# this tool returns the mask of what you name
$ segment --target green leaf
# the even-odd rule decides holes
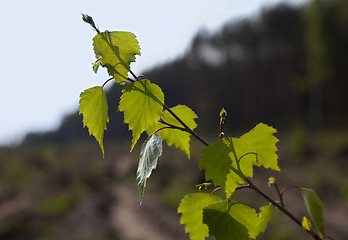
[[[232,239],[237,240],[247,240],[251,238],[255,238],[257,231],[257,225],[259,221],[259,217],[254,209],[242,204],[232,201],[228,200],[224,200],[208,206],[203,209],[203,223],[207,224],[209,228],[209,236],[215,236],[217,240],[228,240]]]
[[[124,122],[129,124],[129,129],[132,130],[133,139],[132,141],[131,152],[134,147],[141,134],[146,130],[152,125],[158,121],[161,113],[163,109],[164,99],[164,95],[161,89],[155,84],[151,84],[149,80],[142,80],[130,84],[122,90],[123,93],[119,105],[119,111],[124,111]]]
[[[301,193],[305,203],[305,205],[311,219],[321,235],[324,236],[325,234],[323,223],[324,218],[322,213],[324,206],[320,199],[314,190],[305,188],[300,188]]]
[[[130,69],[130,63],[135,61],[135,56],[140,54],[140,47],[135,35],[129,32],[116,31],[110,32],[106,31],[98,34],[94,37],[93,41],[94,51],[97,59],[100,59],[101,64],[107,68],[109,75],[113,76],[116,81],[117,82],[123,85],[128,77],[128,73]]]
[[[312,230],[312,224],[307,217],[304,216],[301,224],[304,230],[305,229],[307,231],[311,232]]]
[[[139,160],[137,172],[138,186],[140,192],[141,202],[142,202],[145,186],[146,188],[146,180],[151,176],[152,170],[156,168],[158,158],[161,156],[162,152],[162,139],[160,135],[156,134],[151,134],[153,135],[149,136],[142,146],[140,153],[140,158]]]
[[[169,128],[160,129],[164,127],[168,127],[169,126],[162,123],[157,122],[148,129],[147,131],[149,135],[159,129],[161,130],[157,132],[166,141],[169,146],[174,145],[186,153],[189,159],[190,157],[190,137],[191,135],[187,132],[181,130],[175,129],[167,129]],[[197,116],[190,108],[184,105],[179,105],[172,108],[171,109],[187,126],[193,130],[197,127],[195,120]],[[161,119],[167,123],[171,124],[178,127],[183,127],[178,120],[173,117],[166,109],[162,114]]]
[[[235,138],[226,138],[206,147],[201,153],[199,164],[200,169],[205,169],[207,180],[213,180],[214,184],[222,187],[225,191],[228,199],[232,194],[236,187],[245,182],[245,177],[253,177],[253,165],[256,160],[254,146],[247,140]]]
[[[107,112],[108,108],[106,97],[102,87],[93,87],[86,90],[80,94],[79,107],[79,114],[83,114],[83,123],[84,127],[87,126],[89,131],[90,135],[94,135],[100,146],[104,157],[104,149],[103,144],[104,130],[107,130],[106,124],[109,120]]]
[[[260,123],[253,129],[249,132],[243,135],[241,138],[242,139],[248,140],[254,144],[257,155],[258,160],[255,166],[263,166],[266,168],[270,168],[276,170],[280,170],[278,166],[278,158],[276,153],[277,151],[276,142],[277,144],[278,140],[273,134],[277,132],[275,129],[262,123]]]
[[[205,169],[206,180],[213,180],[214,184],[225,188],[226,177],[229,172],[231,167],[232,161],[229,155],[230,150],[226,144],[221,140],[210,145],[203,149],[200,156],[199,165],[200,169]]]
[[[206,224],[203,223],[203,208],[217,202],[222,200],[218,197],[208,194],[204,193],[197,193],[193,194],[187,195],[182,199],[177,212],[182,214],[180,222],[181,224],[185,224],[185,231],[190,233],[190,240],[203,240],[209,236],[209,230]]]
[[[270,220],[272,215],[272,207],[271,205],[267,205],[260,208],[260,210],[261,210],[258,215],[259,215],[259,224],[257,225],[256,232],[255,236],[257,236],[261,233],[265,232],[265,231]]]
[[[226,184],[225,190],[227,198],[231,196],[235,189],[237,187],[245,182],[245,178],[253,176],[253,165],[255,164],[256,160],[255,148],[250,141],[238,138],[224,138],[223,141],[228,147],[230,150],[229,157],[233,160],[231,165],[230,170],[226,178]]]

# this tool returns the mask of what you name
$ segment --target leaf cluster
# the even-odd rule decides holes
[[[133,137],[131,148],[131,152],[136,144],[142,133],[146,132],[149,137],[144,143],[141,149],[137,173],[138,184],[140,195],[142,200],[146,183],[146,179],[150,177],[152,170],[156,168],[157,160],[160,156],[162,151],[162,139],[166,141],[169,146],[173,145],[179,148],[190,158],[190,134],[187,129],[194,130],[197,125],[195,121],[197,115],[188,107],[184,105],[179,105],[169,109],[165,104],[164,95],[160,87],[145,78],[141,80],[130,69],[130,64],[135,61],[136,55],[140,55],[140,47],[135,35],[133,33],[116,31],[111,32],[106,31],[100,32],[93,38],[93,43],[96,61],[93,65],[93,71],[97,72],[100,66],[106,68],[110,76],[119,84],[124,86],[119,103],[118,110],[124,113],[124,123],[127,123]],[[81,93],[79,105],[80,112],[83,116],[83,120],[84,126],[88,127],[89,133],[95,137],[99,144],[104,156],[104,147],[103,142],[104,132],[107,128],[106,125],[109,121],[108,114],[108,106],[103,88],[104,85],[90,88]],[[87,15],[83,15],[83,20],[95,26],[92,18]],[[132,79],[128,77],[129,72],[136,79]],[[180,115],[181,122],[177,119],[176,115]]]
[[[113,31],[98,32],[93,20],[86,15],[83,15],[84,20],[91,24],[98,33],[93,39],[93,43],[96,61],[93,65],[93,71],[97,72],[100,66],[106,68],[110,77],[123,87],[118,110],[124,113],[124,121],[132,132],[133,137],[131,147],[132,152],[141,135],[146,132],[148,136],[141,148],[137,172],[138,186],[140,194],[140,202],[142,202],[147,181],[156,167],[158,160],[162,153],[162,143],[164,139],[169,146],[173,145],[182,150],[190,159],[190,136],[192,135],[206,145],[200,154],[199,168],[205,170],[206,178],[213,185],[224,191],[225,199],[205,193],[193,193],[184,197],[177,211],[182,214],[181,223],[186,225],[186,231],[190,233],[191,239],[203,239],[209,236],[214,236],[218,240],[233,239],[255,239],[260,233],[264,232],[271,217],[271,205],[265,205],[258,210],[230,199],[237,188],[243,185],[255,190],[256,186],[251,183],[254,166],[268,168],[279,172],[276,144],[278,140],[274,135],[277,131],[272,127],[262,123],[258,124],[250,131],[239,137],[223,137],[222,132],[222,126],[228,113],[223,109],[220,114],[220,140],[210,145],[199,137],[193,130],[197,127],[195,112],[185,105],[180,105],[170,108],[165,104],[164,95],[160,87],[144,77],[137,77],[130,69],[130,64],[135,61],[136,55],[140,55],[140,47],[134,33]],[[83,124],[88,127],[89,133],[95,137],[99,144],[104,156],[103,137],[108,119],[108,106],[103,89],[104,85],[90,88],[80,94],[80,112],[83,116]],[[321,235],[324,235],[322,211],[323,205],[314,191],[309,189],[301,188],[301,192],[310,217]],[[308,218],[304,216],[301,226],[314,236],[311,223]],[[273,200],[272,204],[279,208],[284,209]],[[274,178],[271,184],[275,184]],[[133,78],[128,77],[129,73]]]

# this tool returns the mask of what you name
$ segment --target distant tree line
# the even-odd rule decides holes
[[[222,106],[227,109],[230,118],[225,127],[235,130],[249,128],[259,121],[271,124],[278,129],[284,129],[300,123],[314,129],[333,127],[347,127],[348,117],[348,0],[314,0],[301,7],[283,4],[264,10],[256,17],[228,23],[218,31],[213,33],[203,30],[196,35],[185,55],[172,62],[166,63],[148,71],[144,75],[162,88],[166,95],[166,103],[170,106],[185,104],[192,108],[199,116],[199,131],[209,135],[218,131],[218,114]],[[55,142],[64,142],[88,137],[87,130],[82,128],[80,116],[76,113],[66,117],[59,128],[55,132],[40,134],[28,134],[25,143]],[[105,138],[119,138],[128,134],[126,126],[120,128],[122,116],[116,109],[109,109],[110,123]],[[119,100],[119,86],[115,84],[106,95],[110,106]]]

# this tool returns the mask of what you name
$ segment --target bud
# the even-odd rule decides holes
[[[223,124],[225,119],[227,115],[227,113],[225,109],[223,107],[222,110],[220,112],[220,124]]]
[[[220,117],[225,119],[227,115],[227,113],[225,109],[223,107],[222,110],[220,112]]]
[[[276,181],[274,177],[270,177],[269,179],[268,177],[268,187],[270,187],[275,184],[275,180]]]
[[[82,15],[83,22],[84,20],[87,24],[88,23],[93,26],[95,25],[93,20],[92,17],[86,14],[82,14]]]
[[[82,17],[83,21],[91,25],[94,30],[98,33],[99,33],[99,31],[94,22],[92,17],[86,14],[82,14]]]

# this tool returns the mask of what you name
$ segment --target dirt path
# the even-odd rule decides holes
[[[163,208],[156,199],[148,196],[146,201],[139,207],[139,196],[136,187],[128,187],[125,185],[118,184],[115,188],[115,193],[117,201],[112,211],[112,222],[116,229],[121,234],[122,239],[141,240],[165,240],[188,239],[188,236],[184,234],[184,226],[179,224],[179,215],[174,212],[174,211]]]

